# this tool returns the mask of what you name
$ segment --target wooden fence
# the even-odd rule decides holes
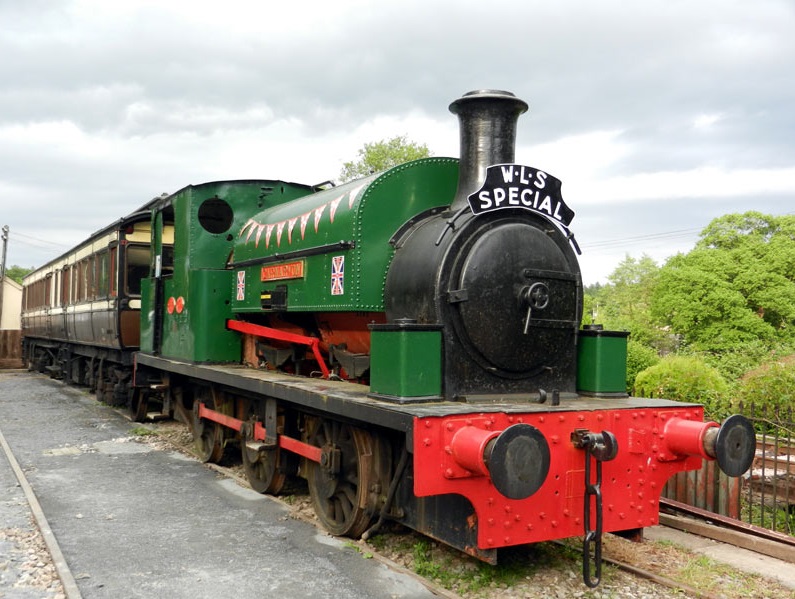
[[[718,514],[737,519],[741,518],[742,496],[742,477],[729,477],[720,471],[716,461],[705,461],[700,470],[679,473],[668,481],[663,492],[663,497],[677,501]]]

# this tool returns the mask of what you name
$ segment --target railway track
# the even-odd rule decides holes
[[[727,593],[722,588],[720,594],[655,568],[655,563],[669,564],[679,559],[689,559],[678,552],[676,558],[670,557],[671,548],[655,548],[640,560],[640,548],[652,546],[648,544],[636,545],[617,538],[606,538],[605,545],[606,572],[601,587],[592,592],[581,584],[578,540],[564,549],[559,545],[547,543],[509,551],[505,566],[481,571],[479,565],[460,553],[450,550],[414,533],[398,530],[381,534],[369,543],[345,542],[363,555],[385,563],[395,570],[405,572],[423,571],[422,583],[438,596],[453,599],[476,597],[493,598],[573,597],[612,597],[623,599],[680,598],[716,599],[720,597],[746,597],[755,595],[747,592]],[[190,437],[180,423],[164,421],[146,424],[154,435],[141,436],[136,440],[154,445],[159,449],[176,450],[186,454],[192,453]],[[36,521],[58,568],[58,575],[64,582],[64,594],[69,599],[81,597],[80,591],[39,505]],[[241,465],[234,459],[234,452],[229,452],[230,458],[224,466],[211,466],[216,472],[247,487]],[[292,518],[315,521],[307,499],[297,495],[288,498],[285,504],[290,506]],[[21,477],[20,484],[26,491],[33,513],[38,501],[4,438],[3,449]],[[774,586],[765,588],[764,596],[774,598],[791,596],[792,591]],[[525,564],[518,576],[509,580],[501,577],[518,563]],[[470,587],[450,581],[451,576],[472,583]],[[418,546],[427,548],[425,557],[419,555]],[[477,583],[477,591],[470,589]]]
[[[631,577],[652,583],[657,590],[653,597],[667,597],[659,587],[666,589],[671,592],[671,597],[691,597],[695,599],[723,599],[734,596],[748,598],[747,594],[740,593],[736,595],[726,594],[726,590],[712,591],[691,584],[681,578],[672,577],[660,571],[651,560],[624,559],[629,555],[637,556],[636,548],[643,546],[607,534],[603,561],[608,567],[625,573]],[[388,548],[394,543],[405,546],[400,540],[408,534],[413,538],[422,538],[415,533],[401,531],[380,533],[381,541],[375,544],[358,541],[347,541],[364,553],[369,553],[398,570],[412,572],[417,565],[397,555]],[[292,509],[292,516],[318,525],[307,496],[295,495],[287,498],[286,502]],[[206,466],[225,476],[233,479],[243,487],[249,487],[241,466],[234,462],[234,452],[226,461],[227,465],[206,464]],[[736,533],[750,539],[764,539],[782,546],[795,545],[794,539],[759,529],[747,526],[737,526],[747,531]],[[174,448],[192,455],[193,451],[184,432],[175,439],[174,433],[165,431],[176,423],[161,422],[154,425],[164,439]],[[562,557],[559,567],[579,570],[581,546],[576,538],[573,543],[565,542],[540,544],[565,547],[568,554],[574,556],[567,565]],[[715,527],[708,524],[711,514],[697,510],[689,512],[691,518],[702,518],[701,532],[694,530],[693,534],[707,537],[716,536]],[[423,582],[438,595],[455,599],[468,598],[467,592],[456,594],[441,586],[431,578],[423,577]],[[448,548],[440,547],[436,548],[440,563],[469,559]],[[538,557],[534,546],[514,550],[514,559],[525,559],[530,563]],[[571,595],[560,595],[561,597],[578,596],[589,597],[578,572],[571,587]],[[517,591],[516,597],[548,597],[544,593],[545,583],[538,583],[538,595],[533,594],[532,587],[526,586]],[[754,550],[754,541],[740,542],[738,537],[723,542]],[[766,597],[791,597],[793,590],[781,589],[781,595],[768,591]],[[644,595],[621,594],[612,589],[605,597],[640,597]],[[665,505],[668,509],[679,508],[684,511],[688,506],[666,500]],[[503,594],[494,594],[494,598],[507,596]]]
[[[30,511],[30,515],[42,537],[47,550],[47,558],[51,560],[61,584],[64,596],[68,599],[83,599],[74,577],[63,555],[62,551],[36,496],[24,473],[0,429],[0,446],[10,467],[14,474],[23,493]],[[4,595],[1,591],[0,596]]]
[[[660,516],[662,524],[749,550],[795,564],[795,537],[767,529],[700,509],[677,501],[662,498],[660,502],[663,512]],[[676,515],[687,516],[686,521]]]

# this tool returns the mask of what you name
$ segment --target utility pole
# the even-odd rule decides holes
[[[7,246],[9,231],[9,226],[5,224],[2,228],[2,238],[3,246],[2,257],[2,261],[0,264],[0,280],[4,279],[6,267],[6,262]]]
[[[4,225],[2,228],[2,240],[3,244],[2,255],[2,260],[0,263],[0,330],[2,327],[3,303],[3,298],[5,283],[6,262],[7,248],[9,229],[8,225]]]

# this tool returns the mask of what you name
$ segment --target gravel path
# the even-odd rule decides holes
[[[11,599],[43,598],[50,599],[65,599],[65,595],[51,558],[40,532],[33,519],[32,513],[21,487],[4,453],[0,451],[0,522],[2,526],[0,530],[0,597]]]

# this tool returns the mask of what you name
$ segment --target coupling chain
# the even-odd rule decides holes
[[[585,450],[585,485],[583,518],[584,528],[584,534],[582,554],[583,580],[588,587],[594,588],[600,583],[602,571],[602,544],[603,522],[602,494],[601,490],[602,480],[602,463],[613,459],[617,456],[618,447],[616,437],[610,432],[595,433],[582,429],[577,429],[572,434],[572,441],[575,446]],[[591,463],[595,464],[595,481],[592,482],[593,474]],[[592,529],[592,508],[595,515],[595,527]]]

